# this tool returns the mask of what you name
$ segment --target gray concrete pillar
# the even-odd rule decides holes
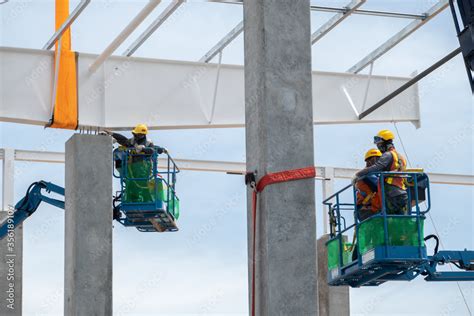
[[[257,179],[268,173],[310,166],[314,165],[310,30],[310,4],[308,0],[279,1],[273,0],[244,1],[245,45],[246,149],[248,171],[257,171]],[[317,315],[316,227],[315,212],[315,189],[314,178],[268,186],[260,195],[257,224],[256,285],[256,315]],[[252,242],[251,193],[249,189],[249,226],[249,258],[252,259]],[[249,262],[249,276],[252,276],[252,262]],[[251,293],[251,281],[249,287]]]
[[[349,287],[345,286],[330,286],[327,284],[328,276],[328,265],[327,250],[325,244],[329,239],[329,235],[325,235],[318,239],[317,245],[318,257],[318,288],[319,310],[319,316],[350,316],[350,306]]]
[[[23,229],[21,224],[15,230],[9,231],[7,235],[0,243],[0,315],[9,316],[18,316],[22,314],[22,263],[23,241]],[[3,194],[2,211],[0,213],[0,223],[12,216],[14,211],[14,149],[4,149],[3,162],[3,178],[2,182]]]
[[[95,316],[112,315],[112,150],[112,138],[105,136],[83,135],[75,134],[66,142],[65,188],[65,291],[64,314],[69,316]]]

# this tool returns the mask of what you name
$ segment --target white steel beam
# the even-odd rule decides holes
[[[61,152],[34,151],[26,150],[15,150],[15,160],[20,161],[32,162],[55,163],[65,163],[65,154]]]
[[[227,34],[210,50],[198,61],[201,62],[207,63],[211,60],[220,52],[227,46],[239,35],[243,32],[244,25],[242,20],[237,26],[236,26]]]
[[[1,157],[3,161],[3,168],[2,191],[2,210],[7,211],[10,206],[14,205],[14,179],[15,181],[14,172],[14,159],[15,153],[14,149],[9,148],[1,149]]]
[[[322,182],[322,189],[323,201],[327,199],[329,197],[334,194],[335,190],[335,186],[334,182],[335,176],[335,168],[331,167],[322,167],[324,176],[327,180]],[[324,205],[323,208],[323,234],[327,234],[328,232],[328,228],[329,220],[328,218],[329,210],[328,206]]]
[[[150,0],[148,3],[122,31],[109,45],[97,58],[89,67],[89,72],[95,72],[104,62],[108,58],[112,55],[115,51],[130,35],[143,21],[156,7],[160,4],[161,0]]]
[[[96,55],[78,53],[78,74],[79,124],[81,128],[97,130],[103,128],[128,130],[134,122],[144,122],[152,129],[208,128],[241,127],[245,124],[244,75],[243,66],[152,59],[132,57],[112,56],[93,75],[88,72],[89,65],[96,59]],[[313,99],[314,124],[402,122],[418,123],[420,119],[418,93],[415,85],[363,120],[359,120],[357,114],[363,111],[364,101],[372,105],[407,82],[412,78],[373,75],[370,80],[371,88],[366,97],[366,87],[369,76],[352,74],[314,71],[312,75],[313,89],[312,93],[319,96]],[[50,113],[54,55],[52,51],[0,47],[0,101],[0,121],[31,124],[44,126],[50,119]],[[216,75],[219,71],[219,83],[216,90]]]
[[[13,232],[8,231],[8,237],[0,241],[0,255],[2,262],[0,266],[0,299],[3,303],[0,306],[0,315],[5,315],[18,316],[22,315],[23,282],[23,225],[19,225]],[[8,148],[0,150],[3,157],[3,173],[2,186],[3,196],[2,207],[3,211],[0,211],[0,222],[4,223],[6,220],[12,222],[12,216],[15,204],[14,198],[15,176],[15,172],[14,149]]]
[[[340,12],[333,16],[330,20],[325,23],[317,30],[311,35],[311,40],[312,46],[319,40],[333,29],[344,20],[348,17],[356,10],[366,2],[366,0],[353,0],[345,7],[346,11]]]
[[[164,10],[154,21],[139,37],[122,55],[127,57],[132,56],[137,49],[161,26],[185,1],[186,0],[173,0]]]
[[[208,160],[197,160],[176,158],[175,161],[181,170],[212,172],[219,172],[235,174],[246,174],[246,166],[245,162],[216,161]],[[12,150],[10,155],[14,155],[14,160],[21,161],[48,163],[65,163],[65,158],[64,153],[60,152],[35,151],[25,150]],[[474,186],[474,175],[435,173],[428,173],[431,183],[438,184],[446,184],[457,185]],[[328,179],[352,179],[355,174],[360,169],[352,168],[344,168],[321,166],[316,168],[316,173],[321,180],[321,177]],[[329,185],[324,188],[327,196],[332,195],[329,193],[335,189]],[[166,159],[159,159],[159,167],[162,168],[166,166]],[[5,155],[4,153],[5,149],[0,149],[0,160],[4,159]]]
[[[48,50],[52,48],[62,35],[72,24],[87,6],[90,4],[91,0],[82,0],[61,26],[53,35],[50,40],[46,43],[43,49]]]
[[[441,12],[448,7],[449,3],[448,0],[441,0],[433,6],[424,14],[425,18],[422,20],[417,20],[413,21],[400,31],[361,60],[349,69],[347,72],[352,73],[358,73],[383,55],[399,43],[417,30],[424,25]]]

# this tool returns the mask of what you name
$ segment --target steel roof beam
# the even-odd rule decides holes
[[[87,71],[98,55],[79,53],[77,57],[78,79],[79,125],[83,128],[97,129],[102,128],[129,129],[131,121],[144,121],[152,129],[244,127],[245,123],[245,95],[244,70],[242,66],[232,65],[137,58],[133,57],[113,56],[107,59],[107,67],[102,66],[98,72],[93,76]],[[386,122],[412,122],[417,126],[420,119],[418,90],[413,86],[395,100],[390,108],[378,110],[364,121],[360,121],[355,114],[363,112],[363,101],[370,103],[378,101],[411,79],[407,77],[379,76],[372,75],[370,81],[371,88],[366,94],[367,76],[350,74],[312,71],[313,93],[319,97],[313,100],[314,124]],[[0,66],[10,79],[5,81],[0,92],[0,99],[4,102],[0,114],[0,121],[4,121],[38,125],[45,125],[51,117],[49,105],[52,103],[54,55],[53,51],[0,47]],[[140,95],[140,102],[135,108],[128,105],[136,103],[136,94]],[[216,87],[216,74],[219,72],[221,79]],[[20,99],[14,91],[24,91]],[[402,105],[411,104],[409,110]],[[165,98],[167,102],[155,102]],[[159,117],[148,113],[160,113]],[[127,89],[135,93],[127,93]]]
[[[89,68],[89,72],[94,72],[104,63],[106,59],[112,55],[115,51],[130,35],[148,16],[156,7],[160,4],[161,0],[150,0],[147,4],[135,17],[122,31],[96,59]]]
[[[161,26],[185,1],[186,0],[173,0],[155,20],[139,37],[122,55],[127,57],[132,56],[137,49]]]
[[[385,17],[394,18],[416,19],[421,20],[425,18],[424,15],[405,13],[384,11],[376,10],[355,10],[353,13],[355,14],[364,15]],[[323,6],[311,5],[311,10],[314,11],[322,12],[343,13],[348,9],[344,8],[331,7]],[[208,0],[208,2],[212,2],[228,4],[241,4],[244,2],[241,0]]]
[[[355,14],[373,16],[395,18],[416,19],[421,20],[425,18],[424,15],[405,13],[374,10],[355,10],[353,13]],[[320,6],[311,6],[312,11],[326,12],[343,13],[345,10],[345,8],[328,7]]]
[[[425,70],[411,79],[411,80],[407,82],[397,89],[379,101],[369,108],[361,113],[358,117],[361,120],[382,106],[402,93],[422,79],[440,67],[460,53],[461,53],[461,48],[459,47]]]
[[[325,23],[313,33],[311,37],[311,42],[313,46],[318,40],[319,40],[333,29],[344,20],[352,14],[356,10],[366,2],[366,0],[352,0],[345,8],[345,12],[340,12],[333,16],[330,20]]]
[[[442,0],[437,3],[426,12],[424,20],[417,20],[413,21],[400,31],[361,60],[347,71],[351,73],[358,73],[373,62],[379,58],[395,46],[433,18],[449,6],[448,0]]]
[[[90,4],[91,0],[82,0],[61,26],[53,35],[48,42],[44,45],[43,49],[48,50],[52,48],[62,35],[72,24],[87,6]]]
[[[216,44],[213,48],[206,53],[199,61],[200,62],[208,63],[211,60],[220,52],[227,46],[239,35],[243,32],[244,24],[242,20],[237,26],[236,26]]]

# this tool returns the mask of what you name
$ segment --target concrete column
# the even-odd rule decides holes
[[[9,231],[8,235],[0,242],[0,315],[8,316],[13,315],[18,316],[22,314],[22,262],[23,240],[23,229],[21,224],[15,230]],[[14,208],[14,149],[4,149],[3,168],[3,180],[2,184],[3,190],[3,194],[2,211],[0,213],[0,222],[13,215]]]
[[[318,287],[319,309],[319,316],[350,316],[350,306],[349,287],[345,286],[330,286],[327,284],[328,274],[328,267],[327,250],[325,244],[329,239],[329,235],[324,235],[317,241],[318,257]]]
[[[74,316],[95,316],[112,315],[112,138],[105,136],[83,135],[76,134],[66,143],[65,178],[65,291],[64,314]]]
[[[272,0],[244,1],[245,45],[246,149],[248,171],[257,171],[258,180],[267,173],[305,167],[314,165],[310,32],[310,4],[308,0],[279,1]],[[315,189],[314,178],[268,186],[260,195],[257,224],[256,287],[256,315],[317,315],[316,227],[315,212]],[[249,226],[249,258],[252,258],[252,245],[251,194],[249,189]],[[249,275],[252,275],[252,263],[249,261]]]

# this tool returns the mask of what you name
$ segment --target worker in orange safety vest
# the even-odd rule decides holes
[[[404,157],[397,152],[393,143],[395,136],[390,130],[381,130],[374,138],[374,142],[382,153],[382,155],[374,165],[365,168],[357,173],[356,174],[357,179],[361,178],[371,173],[376,172],[390,171],[395,172],[401,172],[406,170],[406,161]],[[402,215],[406,214],[408,209],[408,197],[405,184],[405,180],[403,177],[391,176],[386,176],[384,180],[385,204],[387,214],[394,215],[392,214]],[[382,192],[379,184],[379,192]]]
[[[356,195],[357,214],[360,221],[362,221],[368,218],[381,210],[381,201],[377,186],[379,177],[376,175],[370,174],[360,179],[355,183]],[[370,167],[374,165],[378,161],[382,154],[379,149],[371,149],[366,152],[364,159],[366,163],[366,167]]]

